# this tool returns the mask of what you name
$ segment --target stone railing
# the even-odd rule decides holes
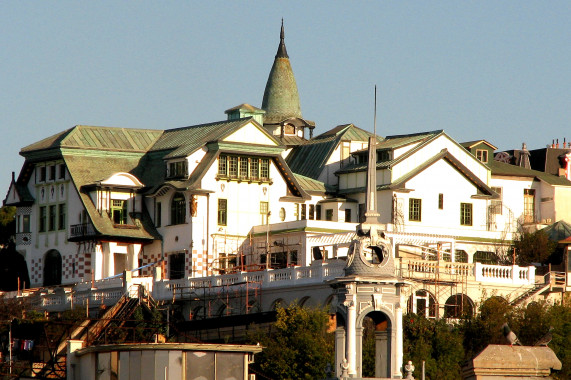
[[[508,266],[490,265],[478,263],[475,263],[475,280],[480,282],[500,284],[527,285],[535,285],[535,267],[531,266],[527,267],[520,267],[516,265]]]
[[[263,288],[282,287],[310,284],[315,284],[343,276],[343,269],[346,263],[344,260],[334,260],[329,262],[316,262],[312,265],[307,267],[294,267],[278,269],[269,269],[251,272],[242,272],[230,274],[178,280],[163,280],[155,283],[153,297],[159,300],[172,298],[173,293],[186,294],[197,290],[210,292],[216,287],[252,283],[259,283]]]
[[[459,279],[498,284],[527,285],[535,285],[535,267],[504,266],[498,265],[489,265],[478,263],[463,263],[414,260],[402,258],[400,261],[400,275],[405,278],[418,279],[434,279],[455,281]]]

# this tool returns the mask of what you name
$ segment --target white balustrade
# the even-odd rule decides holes
[[[535,267],[531,266],[527,267],[520,267],[516,265],[508,266],[490,265],[478,263],[475,263],[475,280],[484,283],[509,284],[518,285],[535,285]]]

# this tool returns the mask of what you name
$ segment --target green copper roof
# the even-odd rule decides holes
[[[280,44],[266,84],[262,104],[262,109],[266,111],[264,118],[264,124],[273,124],[278,123],[290,118],[302,118],[301,110],[298,91],[295,79],[288,55],[285,48],[283,27],[282,23]]]
[[[323,194],[335,191],[335,189],[331,186],[319,181],[294,173],[294,175],[300,186],[308,193],[313,194],[318,194],[316,193]]]
[[[21,150],[20,154],[24,156],[32,152],[57,148],[96,149],[96,150],[119,151],[147,152],[162,134],[163,131],[153,130],[105,127],[79,125],[25,147]]]
[[[536,178],[552,185],[565,186],[571,186],[571,182],[564,177],[560,177],[552,174],[525,168],[515,165],[505,163],[493,160],[490,160],[487,165],[490,169],[492,175],[512,176],[529,177]]]
[[[318,178],[331,155],[338,145],[340,141],[345,140],[366,142],[372,134],[351,124],[344,124],[336,127],[310,140],[305,144],[294,148],[288,156],[286,160],[292,171],[298,174],[314,179]]]

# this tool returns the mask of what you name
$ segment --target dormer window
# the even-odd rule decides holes
[[[187,176],[187,160],[183,161],[173,162],[169,163],[169,173],[168,177],[171,178],[182,178]]]
[[[380,162],[387,161],[390,159],[389,152],[387,151],[381,151],[377,152],[377,162]]]
[[[127,202],[124,200],[111,199],[111,216],[113,223],[118,225],[127,224]]]
[[[284,134],[289,135],[295,135],[295,126],[291,124],[285,124],[284,127]]]
[[[476,152],[476,158],[483,163],[488,163],[488,151],[483,149],[477,149]]]

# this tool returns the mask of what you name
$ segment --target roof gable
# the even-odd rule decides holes
[[[221,140],[228,142],[232,142],[249,143],[263,145],[271,145],[275,146],[280,145],[273,137],[268,134],[266,130],[261,127],[256,123],[250,122],[238,128]]]

